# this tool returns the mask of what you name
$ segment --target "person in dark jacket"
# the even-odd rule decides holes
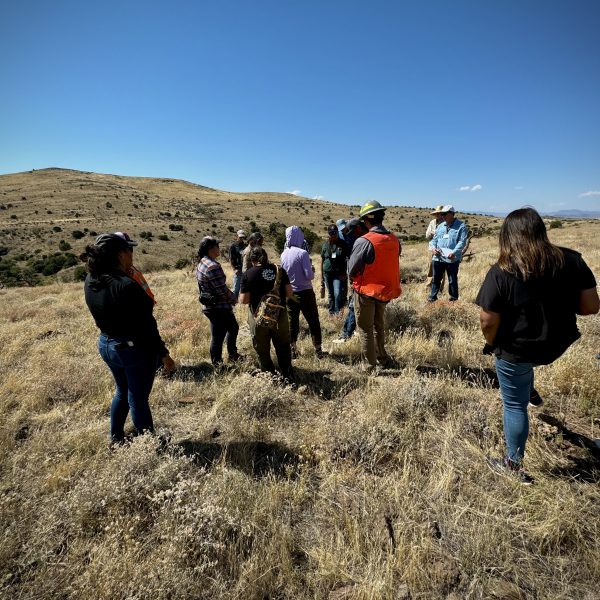
[[[175,365],[159,333],[153,313],[154,301],[136,281],[128,275],[133,265],[133,248],[138,244],[125,233],[117,232],[98,235],[94,244],[87,246],[81,257],[87,264],[88,274],[85,281],[84,290],[86,303],[101,333],[98,342],[99,353],[111,371],[116,384],[116,391],[112,401],[110,434],[112,443],[122,443],[125,437],[124,427],[129,411],[137,433],[153,432],[154,428],[149,399],[157,367],[161,362],[167,373],[173,372]]]
[[[529,427],[528,408],[534,388],[534,367],[555,362],[579,336],[576,315],[588,315],[598,313],[600,306],[595,277],[579,253],[569,249],[557,247],[549,241],[543,220],[533,208],[523,208],[511,212],[506,218],[501,228],[499,238],[500,251],[498,261],[488,272],[476,300],[481,309],[480,316],[481,328],[487,344],[484,352],[494,353],[504,412],[504,431],[507,453],[504,458],[488,458],[488,463],[495,472],[515,476],[522,484],[531,484],[534,480],[522,467]]]

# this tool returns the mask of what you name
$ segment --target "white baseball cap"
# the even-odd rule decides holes
[[[456,211],[453,205],[444,205],[442,209],[442,212],[446,213],[451,212],[451,213],[455,213]]]

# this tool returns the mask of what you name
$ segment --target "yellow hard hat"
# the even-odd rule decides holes
[[[359,212],[359,217],[362,218],[367,215],[375,212],[385,210],[385,209],[378,201],[372,200],[365,203],[362,207]]]

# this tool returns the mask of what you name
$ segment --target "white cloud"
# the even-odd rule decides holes
[[[323,200],[323,196],[319,195],[317,195],[313,197],[313,200]]]
[[[470,186],[463,186],[459,188],[458,187],[458,191],[470,191]]]
[[[585,197],[600,196],[600,191],[589,191],[579,194],[579,197]]]
[[[478,184],[474,185],[473,185],[471,189],[472,192],[479,191],[482,189],[482,185]]]
[[[467,191],[474,192],[479,191],[483,188],[481,184],[476,184],[472,186],[467,185],[459,187],[457,191]]]
[[[301,191],[302,190],[292,190],[287,192],[288,193],[296,196],[300,195]]]

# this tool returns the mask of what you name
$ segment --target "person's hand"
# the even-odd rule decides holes
[[[432,248],[431,251],[432,255],[440,255],[441,253],[441,251],[437,248]]]
[[[162,362],[164,370],[165,377],[170,377],[176,369],[176,364],[174,360],[168,354],[162,358]]]
[[[455,254],[456,253],[452,252],[447,255],[450,260],[451,258],[451,260],[455,258]]]

